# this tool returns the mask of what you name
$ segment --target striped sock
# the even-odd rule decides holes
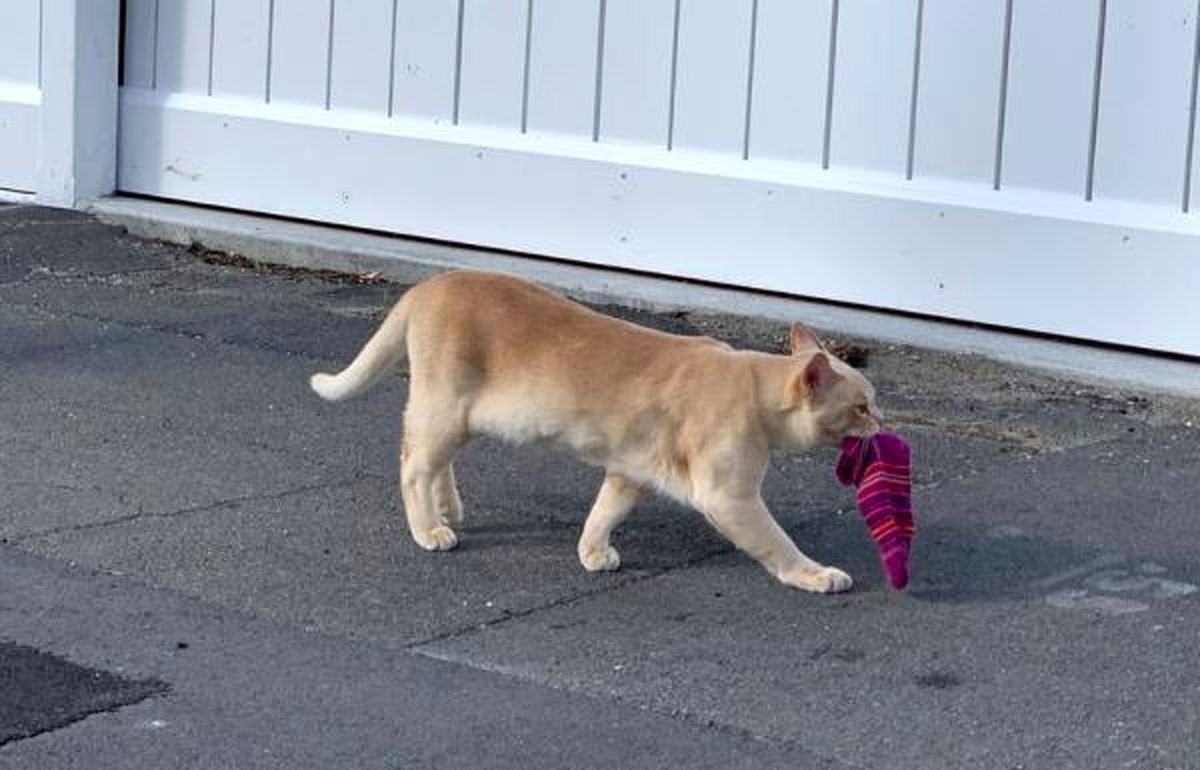
[[[902,590],[908,583],[907,565],[910,547],[915,530],[911,506],[911,475],[910,451],[906,442],[896,434],[880,432],[868,438],[848,437],[843,441],[837,464],[836,475],[841,484],[857,486],[857,502],[869,532],[876,543],[884,573],[892,587]]]

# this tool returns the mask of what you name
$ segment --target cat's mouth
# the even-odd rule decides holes
[[[870,417],[867,425],[858,428],[850,431],[848,435],[854,436],[860,438],[869,438],[874,435],[881,432],[885,429],[882,418],[874,417]]]

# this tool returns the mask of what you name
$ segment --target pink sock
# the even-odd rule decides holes
[[[868,438],[848,437],[842,443],[836,467],[837,478],[843,484],[856,486],[858,506],[870,533],[878,548],[881,565],[889,584],[896,589],[904,589],[909,581],[907,565],[911,541],[915,530],[911,507],[910,451],[906,442],[896,434],[881,432]]]

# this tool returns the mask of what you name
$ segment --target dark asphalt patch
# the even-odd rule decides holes
[[[0,640],[0,746],[60,728],[96,713],[116,709],[168,691],[168,684],[154,679],[131,680],[106,672],[77,665],[57,656],[26,646]]]

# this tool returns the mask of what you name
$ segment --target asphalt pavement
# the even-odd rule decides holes
[[[1184,769],[1200,767],[1200,509],[1200,401],[1059,379],[974,357],[848,339],[893,423],[913,443],[917,529],[909,592],[887,590],[850,492],[834,483],[832,449],[774,457],[765,499],[803,550],[857,578],[849,595],[815,596],[786,589],[713,533],[699,515],[661,498],[645,501],[617,534],[622,571],[593,576],[577,565],[574,543],[602,475],[553,446],[513,447],[481,439],[464,451],[456,468],[468,516],[455,552],[427,554],[408,539],[395,489],[402,376],[347,404],[326,404],[308,390],[308,374],[346,364],[405,287],[376,280],[250,265],[235,257],[141,240],[75,212],[0,206],[0,768],[669,767]],[[779,349],[784,326],[734,315],[654,314],[611,308],[609,312],[670,331],[712,334],[742,348]]]

